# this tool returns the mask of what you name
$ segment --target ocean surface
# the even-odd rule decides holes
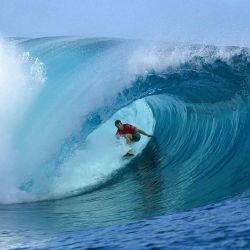
[[[248,48],[182,44],[102,38],[96,39],[85,39],[77,37],[49,37],[33,39],[23,38],[0,39],[0,234],[0,249],[200,249],[250,249],[250,52]],[[155,136],[151,138],[143,136],[140,142],[131,145],[136,157],[124,160],[120,157],[131,148],[122,140],[116,139],[114,122],[118,119],[125,123],[130,123]]]

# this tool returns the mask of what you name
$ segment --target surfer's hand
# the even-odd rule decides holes
[[[153,135],[148,135],[148,137],[153,137]]]

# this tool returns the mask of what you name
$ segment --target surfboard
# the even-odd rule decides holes
[[[132,157],[135,155],[131,152],[129,151],[121,157],[124,159],[127,159]]]

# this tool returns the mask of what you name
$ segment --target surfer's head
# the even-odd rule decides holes
[[[115,122],[115,126],[119,129],[117,130],[123,130],[124,128],[122,122],[120,120],[116,120]]]

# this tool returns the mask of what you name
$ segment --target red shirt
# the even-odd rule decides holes
[[[122,130],[120,130],[118,129],[116,134],[119,134],[121,136],[125,134],[132,134],[136,133],[136,127],[133,126],[129,124],[123,124],[124,129]]]

